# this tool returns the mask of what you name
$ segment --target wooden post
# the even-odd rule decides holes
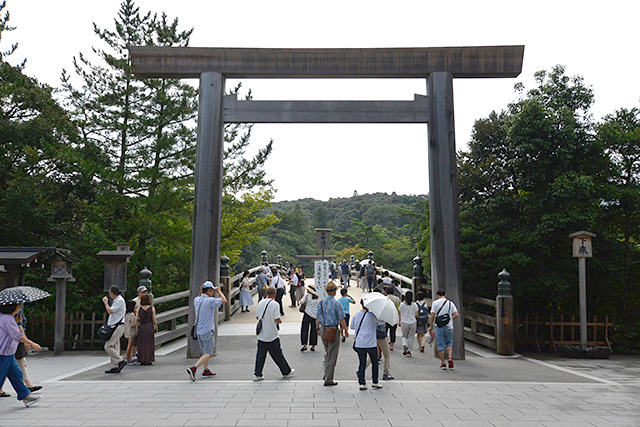
[[[192,253],[191,257],[189,311],[188,322],[190,330],[195,320],[194,299],[200,292],[200,288],[205,281],[210,280],[215,284],[219,284],[219,271],[221,232],[221,222],[224,139],[223,104],[225,77],[219,72],[203,72],[200,76],[200,92],[198,118],[198,138],[197,142],[194,196],[194,219],[192,235]],[[194,358],[199,357],[201,352],[197,341],[188,338],[187,357]],[[217,324],[218,310],[214,314],[214,324]]]
[[[438,289],[445,289],[448,297],[457,307],[460,317],[454,321],[454,336],[453,355],[455,359],[465,359],[463,310],[460,251],[458,191],[452,76],[449,72],[439,71],[428,74],[429,122],[428,130],[429,136],[428,156],[429,174],[429,213],[430,217],[432,289],[434,296]]]
[[[515,354],[514,330],[513,325],[513,298],[511,294],[511,285],[509,281],[510,274],[504,269],[497,275],[500,279],[498,287],[498,295],[496,299],[496,337],[497,353],[501,355],[511,355]]]

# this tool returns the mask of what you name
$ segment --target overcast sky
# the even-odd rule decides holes
[[[564,64],[569,75],[581,74],[595,92],[596,102],[592,112],[596,120],[620,108],[640,107],[640,38],[638,34],[639,1],[619,1],[453,1],[292,1],[138,0],[141,11],[166,12],[170,18],[178,17],[183,29],[195,27],[190,46],[217,47],[326,48],[425,47],[497,45],[525,45],[523,73],[516,79],[454,79],[456,139],[458,149],[465,150],[475,120],[502,109],[515,98],[513,84],[523,82],[528,89],[533,85],[533,72]],[[357,124],[351,125],[263,124],[254,126],[252,142],[254,150],[274,138],[274,151],[267,164],[267,176],[275,180],[276,200],[288,200],[309,197],[325,200],[360,193],[382,192],[404,194],[426,194],[428,190],[427,152],[427,125],[403,125]],[[71,71],[72,58],[80,52],[88,54],[92,47],[105,47],[93,33],[92,23],[111,30],[121,0],[6,0],[11,22],[18,29],[2,39],[2,50],[11,42],[19,41],[19,49],[10,60],[28,59],[25,73],[58,88],[62,68]],[[243,80],[244,87],[253,89],[254,99],[383,100],[412,100],[414,93],[426,95],[426,81],[421,79],[400,80]]]

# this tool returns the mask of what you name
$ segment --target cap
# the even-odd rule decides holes
[[[149,290],[145,287],[147,286],[142,285],[137,288],[137,292],[139,293],[143,292],[147,292]]]
[[[205,281],[202,287],[203,290],[208,288],[215,289],[215,287],[211,281]]]

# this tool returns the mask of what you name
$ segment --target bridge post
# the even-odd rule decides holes
[[[453,355],[455,359],[465,359],[463,316],[463,310],[459,231],[458,187],[454,121],[453,91],[452,76],[449,72],[439,71],[427,75],[427,92],[429,100],[429,121],[428,129],[429,139],[428,154],[429,176],[429,208],[430,220],[432,291],[433,295],[439,289],[445,289],[448,297],[458,308],[460,316],[454,323],[454,338]]]
[[[514,330],[513,315],[513,298],[511,292],[511,284],[508,279],[510,278],[510,274],[504,269],[497,275],[500,279],[498,286],[498,295],[496,299],[496,335],[497,353],[501,355],[511,355],[515,354]]]
[[[190,330],[195,320],[194,299],[200,292],[200,288],[207,279],[215,284],[219,284],[219,273],[221,230],[222,191],[224,142],[223,103],[225,81],[224,75],[217,72],[202,72],[200,76],[198,121],[194,197],[194,219],[192,235],[192,252],[191,256],[189,310],[188,321]],[[187,357],[195,358],[200,356],[200,349],[197,341],[188,339]],[[217,324],[217,311],[215,311],[215,320]]]
[[[422,260],[418,254],[413,260],[414,265],[412,283],[414,296],[420,291],[423,286],[425,282],[424,280],[424,276],[423,272],[424,268],[422,265]]]
[[[224,288],[224,292],[226,296],[227,300],[227,304],[225,306],[225,320],[229,320],[231,315],[231,304],[232,306],[231,297],[230,274],[230,268],[228,264],[230,260],[226,255],[221,256],[220,275],[220,283]]]

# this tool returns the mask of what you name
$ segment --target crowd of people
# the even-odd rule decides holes
[[[314,284],[304,286],[305,277],[301,266],[295,267],[291,264],[282,276],[277,269],[265,265],[256,277],[255,284],[258,288],[258,303],[256,309],[256,321],[257,349],[254,371],[254,381],[264,380],[263,372],[267,353],[278,367],[283,378],[290,378],[295,371],[286,360],[279,338],[279,326],[284,315],[282,300],[288,290],[292,308],[298,307],[303,314],[300,329],[301,352],[315,351],[320,341],[324,351],[324,369],[323,382],[325,386],[337,386],[334,375],[340,349],[340,342],[345,342],[352,330],[354,335],[353,349],[358,354],[359,364],[357,373],[360,390],[366,390],[365,370],[371,365],[372,388],[380,389],[379,363],[383,366],[382,380],[392,380],[390,354],[394,349],[397,327],[401,328],[403,353],[404,357],[411,357],[417,339],[419,352],[424,352],[427,341],[432,342],[435,336],[442,369],[453,369],[452,349],[453,343],[453,322],[458,316],[457,308],[446,296],[443,289],[438,291],[438,297],[429,310],[424,292],[418,292],[414,299],[413,291],[402,290],[397,282],[390,279],[388,272],[384,272],[379,280],[375,281],[376,272],[369,281],[366,271],[369,266],[375,269],[374,263],[370,261],[360,269],[366,285],[366,291],[382,293],[397,308],[399,321],[395,326],[378,319],[365,305],[363,300],[359,301],[360,309],[351,316],[350,306],[359,304],[348,292],[351,268],[346,278],[341,277],[341,289],[331,280],[325,288],[326,297],[321,299]],[[203,377],[215,375],[208,370],[208,360],[213,350],[213,312],[195,315],[199,340],[203,355],[197,363],[186,371],[194,382],[198,366],[205,366]],[[214,308],[226,303],[225,295],[209,281],[204,283],[201,294],[194,302],[197,312],[203,306]],[[249,272],[245,271],[241,290],[250,294]],[[240,304],[245,312],[253,302],[243,298],[241,293]],[[201,319],[209,319],[206,327],[202,327]],[[445,351],[448,358],[448,366],[445,362]],[[335,298],[339,289],[341,297]]]

